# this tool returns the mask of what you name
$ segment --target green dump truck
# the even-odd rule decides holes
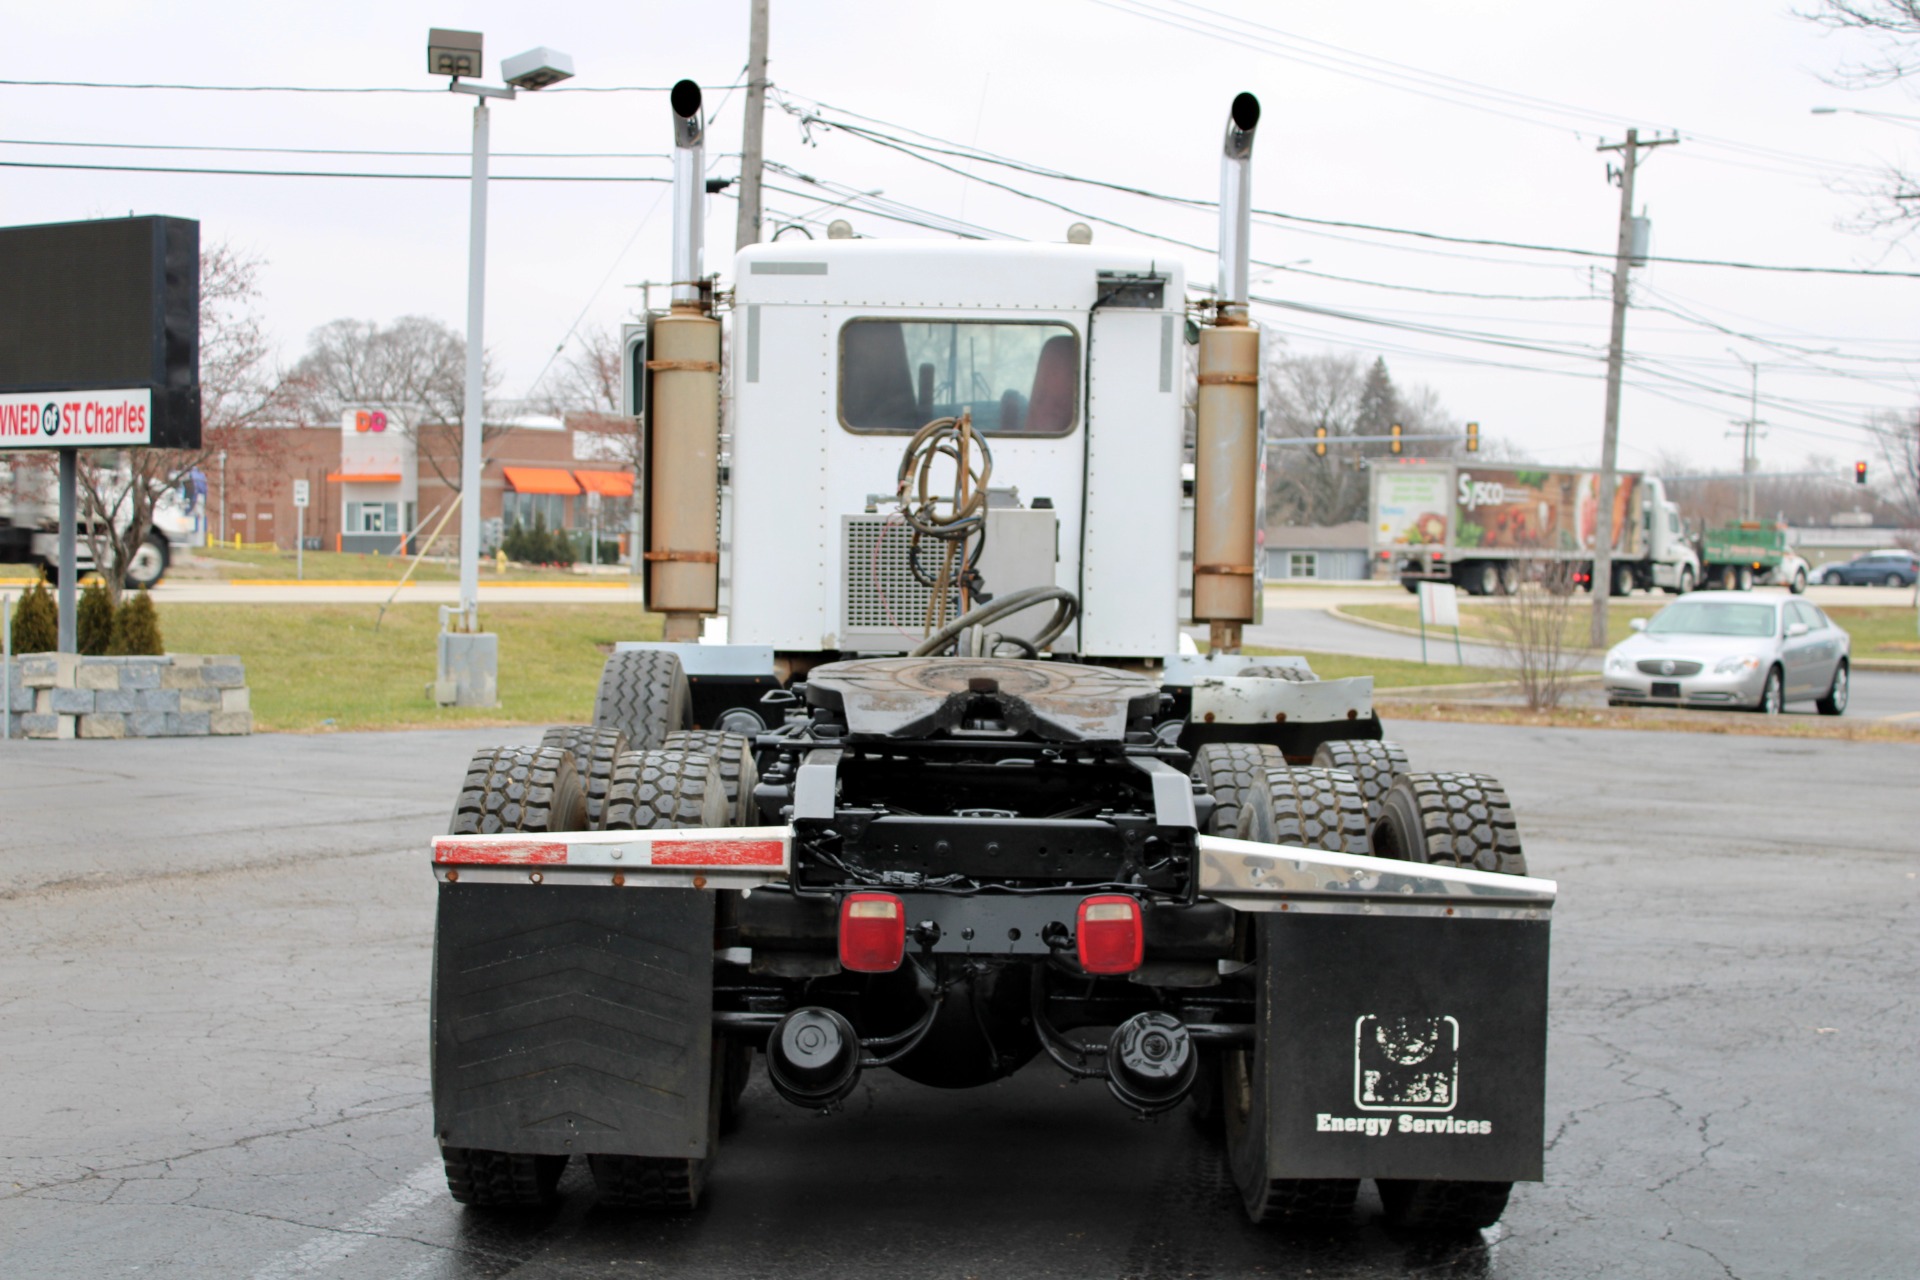
[[[1754,585],[1785,585],[1796,594],[1804,593],[1808,577],[1808,564],[1788,546],[1788,527],[1784,523],[1748,521],[1728,523],[1702,532],[1699,549],[1703,585],[1712,588],[1747,590]]]

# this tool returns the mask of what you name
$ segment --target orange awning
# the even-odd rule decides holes
[[[329,483],[400,483],[403,479],[402,473],[354,473],[336,472],[328,474],[327,479]]]
[[[505,478],[517,493],[527,494],[575,495],[582,491],[570,472],[564,469],[508,466],[502,468]]]
[[[597,493],[606,498],[628,498],[633,494],[634,476],[630,471],[577,470],[573,473],[584,491]]]

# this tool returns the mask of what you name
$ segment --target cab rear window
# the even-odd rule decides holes
[[[856,432],[911,433],[929,421],[970,411],[976,430],[998,436],[1061,436],[1070,433],[1077,422],[1080,370],[1078,335],[1070,326],[1051,322],[1003,321],[921,321],[858,319],[845,324],[840,337],[839,410],[843,425]]]

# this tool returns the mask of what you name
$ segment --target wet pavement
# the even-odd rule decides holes
[[[196,742],[0,744],[0,1253],[4,1276],[540,1278],[566,1276],[1486,1276],[1912,1276],[1920,1239],[1911,1199],[1920,1179],[1920,919],[1920,751],[1913,746],[1411,723],[1392,726],[1420,768],[1486,769],[1508,780],[1534,872],[1558,878],[1546,1183],[1519,1187],[1501,1227],[1462,1241],[1401,1239],[1383,1228],[1370,1187],[1348,1226],[1301,1237],[1246,1226],[1210,1142],[1180,1113],[1149,1123],[1129,1119],[1098,1084],[1074,1086],[1041,1065],[987,1090],[946,1093],[873,1072],[843,1112],[823,1119],[788,1108],[756,1076],[741,1129],[726,1142],[703,1212],[652,1220],[599,1209],[583,1170],[569,1170],[556,1210],[516,1220],[461,1210],[446,1197],[429,1132],[425,1052],[432,895],[422,846],[444,822],[461,762],[475,744],[533,737],[529,730]]]

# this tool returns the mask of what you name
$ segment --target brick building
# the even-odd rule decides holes
[[[294,547],[298,522],[293,502],[293,480],[306,479],[311,497],[303,527],[309,548],[391,554],[429,533],[453,500],[458,473],[458,428],[436,428],[409,432],[391,418],[375,430],[378,413],[348,414],[342,425],[260,430],[258,448],[208,463],[206,520],[208,540]],[[587,414],[558,418],[522,417],[503,427],[488,426],[482,482],[483,547],[496,546],[507,523],[516,520],[531,526],[537,516],[550,528],[586,531],[596,519],[589,493],[599,493],[598,526],[605,541],[621,540],[629,525],[633,484],[631,433],[622,419]],[[448,518],[438,545],[450,550],[458,546],[459,518]]]

